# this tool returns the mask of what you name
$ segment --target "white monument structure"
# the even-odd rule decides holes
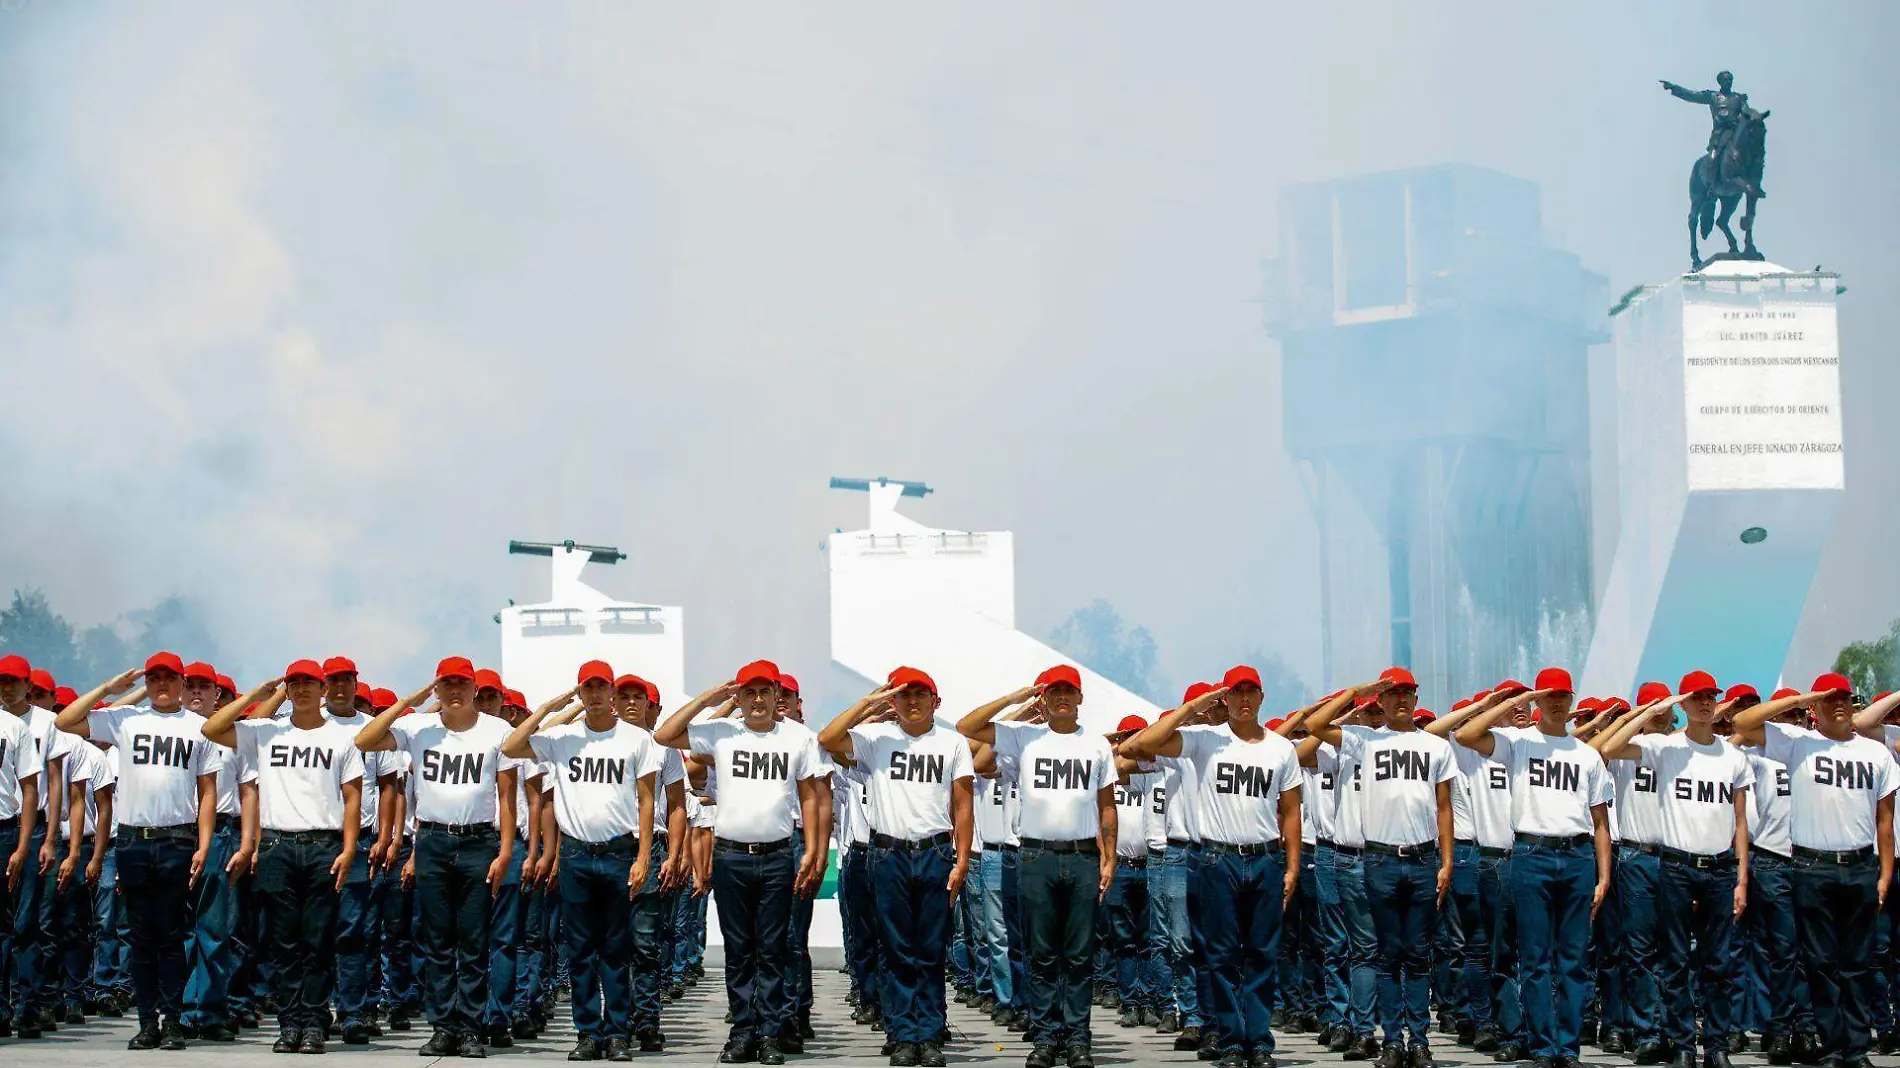
[[[1106,732],[1131,713],[1153,721],[1156,706],[1016,628],[1012,533],[934,530],[897,512],[901,497],[922,497],[931,490],[919,483],[883,479],[832,479],[832,488],[866,491],[870,505],[867,528],[830,534],[826,546],[830,580],[832,661],[873,686],[899,665],[916,666],[932,675],[942,695],[942,717],[952,720],[982,703],[1029,684],[1045,668],[1064,663],[1077,667],[1084,681],[1083,728]]]
[[[685,700],[683,611],[681,607],[617,601],[581,580],[587,563],[615,564],[627,557],[610,546],[512,541],[510,553],[548,557],[551,561],[551,589],[548,601],[507,607],[497,616],[502,626],[502,676],[509,686],[521,690],[532,707],[572,687],[579,665],[591,659],[606,660],[619,674],[635,674],[658,685],[664,703],[676,707]]]
[[[1642,680],[1676,681],[1686,670],[1706,669],[1722,680],[1762,680],[1780,672],[1844,492],[1836,274],[1790,271],[1766,262],[1726,261],[1633,294],[1612,315],[1615,361],[1614,424],[1601,448],[1614,449],[1618,535],[1579,692],[1629,695]]]

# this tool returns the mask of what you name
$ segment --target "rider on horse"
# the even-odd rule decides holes
[[[1731,146],[1744,118],[1751,114],[1746,94],[1732,91],[1733,75],[1727,70],[1717,73],[1717,90],[1691,90],[1666,80],[1660,81],[1663,87],[1678,99],[1709,106],[1713,125],[1706,149],[1714,177],[1720,178],[1722,156]],[[1756,186],[1753,190],[1757,198],[1765,198],[1766,190]],[[1746,178],[1740,178],[1745,187],[1749,184]]]

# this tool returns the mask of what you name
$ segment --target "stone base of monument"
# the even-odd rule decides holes
[[[1585,693],[1629,696],[1641,680],[1673,681],[1690,669],[1710,670],[1725,684],[1746,681],[1764,688],[1779,676],[1844,489],[1835,274],[1791,271],[1765,261],[1730,258],[1631,295],[1611,319],[1615,364],[1613,440],[1592,445],[1616,450],[1617,539],[1583,676]]]

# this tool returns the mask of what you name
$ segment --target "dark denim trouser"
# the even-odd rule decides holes
[[[185,940],[189,929],[189,898],[190,863],[197,844],[193,839],[140,840],[122,832],[115,846],[118,854],[119,891],[126,908],[130,937],[130,968],[141,1027],[155,1025],[161,1015],[170,1018],[179,1015],[186,976]]]
[[[629,932],[630,984],[633,1002],[630,1018],[631,1034],[656,1033],[660,1030],[663,979],[662,972],[664,954],[663,940],[670,938],[671,926],[664,922],[664,907],[671,902],[671,895],[660,890],[660,872],[668,857],[666,845],[656,841],[652,846],[647,879],[629,906],[630,912]]]
[[[1550,847],[1518,842],[1512,860],[1512,882],[1515,894],[1521,992],[1529,1050],[1533,1057],[1577,1057],[1588,975],[1588,950],[1591,931],[1590,910],[1595,884],[1595,857],[1593,844],[1587,840],[1575,846]]]
[[[581,842],[563,842],[559,876],[561,918],[571,977],[571,1012],[578,1035],[601,1042],[631,1032],[631,996],[629,981],[630,942],[629,923],[631,908],[627,883],[636,852],[631,841],[602,853],[591,853]]]
[[[277,837],[265,830],[258,852],[257,888],[264,901],[266,954],[270,957],[280,1029],[323,1028],[330,1022],[330,1006],[335,987],[337,907],[338,896],[330,870],[338,855],[341,841],[298,841]],[[135,936],[139,926],[136,917],[133,922]]]
[[[1046,849],[1025,847],[1019,852],[1018,879],[1027,949],[1027,1009],[1030,1020],[1026,1038],[1033,1044],[1088,1046],[1091,1042],[1090,1014],[1094,940],[1101,865],[1096,852],[1056,852]]]
[[[223,821],[215,832],[202,875],[195,890],[194,922],[187,946],[188,977],[184,996],[185,1010],[182,1018],[186,1025],[199,1028],[226,1023],[230,1013],[230,984],[238,962],[239,943],[237,936],[239,886],[224,872],[239,845],[241,831],[234,821]]]
[[[1665,1012],[1667,1037],[1679,1052],[1695,1050],[1698,1004],[1702,1015],[1701,1033],[1704,1051],[1727,1050],[1730,1035],[1734,1032],[1731,962],[1734,929],[1733,902],[1737,871],[1732,857],[1727,864],[1704,870],[1673,859],[1663,859],[1660,870],[1660,928],[1664,969],[1660,979],[1667,994]]]
[[[508,1028],[513,1022],[521,984],[524,937],[529,895],[522,890],[521,879],[526,850],[524,843],[516,842],[500,887],[492,893],[488,931],[487,976],[485,1002],[481,1019],[488,1028]]]
[[[881,950],[874,884],[870,871],[868,849],[853,846],[840,859],[839,893],[843,921],[851,931],[849,966],[857,983],[860,1005],[876,1008],[881,1007],[885,972]]]
[[[1264,854],[1247,856],[1206,850],[1200,875],[1200,917],[1212,986],[1211,1015],[1217,1025],[1223,1052],[1273,1052],[1275,1045],[1268,1021],[1276,998],[1278,954],[1284,897],[1285,854],[1277,848]]]
[[[1435,887],[1440,858],[1435,851],[1404,858],[1369,852],[1365,857],[1365,875],[1378,945],[1378,1004],[1383,1037],[1387,1044],[1408,1042],[1416,1048],[1429,1045],[1429,999],[1437,914]]]
[[[1167,980],[1168,986],[1160,992],[1162,1005],[1179,1013],[1181,1026],[1200,1026],[1203,1020],[1194,978],[1191,926],[1187,890],[1191,867],[1195,860],[1192,848],[1172,845],[1150,862],[1149,883],[1154,938],[1161,960],[1155,972]]]
[[[874,884],[887,980],[882,1005],[886,1033],[891,1041],[917,1043],[935,1041],[946,1024],[945,985],[946,950],[952,912],[946,886],[955,859],[955,848],[947,844],[914,852],[900,849],[871,848],[869,865]]]
[[[1495,1031],[1490,930],[1494,919],[1484,908],[1481,890],[1481,854],[1478,846],[1470,841],[1455,844],[1452,885],[1447,900],[1444,921],[1450,932],[1450,946],[1453,952],[1454,983],[1459,985],[1454,1001],[1462,1008],[1464,1016],[1477,1031]]]
[[[1103,902],[1109,918],[1109,947],[1112,954],[1116,988],[1123,1005],[1131,1007],[1158,1007],[1161,1000],[1152,983],[1153,946],[1150,936],[1150,894],[1149,871],[1145,866],[1138,868],[1125,861],[1119,861],[1115,878]]]
[[[1488,918],[1488,932],[1490,939],[1490,970],[1493,994],[1492,1006],[1497,1032],[1504,1042],[1521,1046],[1526,1043],[1518,968],[1517,937],[1511,859],[1509,855],[1501,857],[1481,857],[1479,863],[1479,893],[1483,910]]]
[[[1661,1000],[1658,913],[1661,873],[1660,857],[1623,845],[1617,849],[1613,906],[1616,911],[1615,923],[1619,937],[1614,948],[1613,969],[1616,974],[1622,1018],[1615,1024],[1639,1043],[1661,1038]]]
[[[491,893],[486,881],[487,871],[499,852],[499,836],[494,832],[466,837],[420,828],[415,841],[416,885],[416,941],[422,960],[422,998],[425,1014],[436,1029],[460,1034],[475,1032],[481,1024],[488,1000]]]
[[[727,994],[733,1018],[728,1041],[748,1046],[763,1037],[778,1038],[789,1016],[788,982],[793,965],[789,944],[794,902],[795,861],[791,848],[756,855],[715,845],[713,861],[713,896],[725,945]]]
[[[369,1006],[370,982],[372,974],[371,955],[377,948],[376,910],[373,895],[375,885],[370,876],[369,858],[374,832],[365,826],[361,832],[356,855],[338,899],[336,942],[337,975],[335,997],[338,1019],[345,1023],[365,1022]]]
[[[1849,1059],[1865,1054],[1870,1046],[1873,953],[1877,918],[1878,864],[1872,859],[1843,865],[1797,856],[1792,860],[1794,896],[1801,954],[1806,965],[1820,1045],[1828,1052]]]

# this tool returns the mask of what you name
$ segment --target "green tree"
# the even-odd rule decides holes
[[[1151,633],[1144,627],[1127,627],[1117,611],[1108,601],[1098,598],[1087,606],[1075,610],[1049,637],[1052,646],[1130,691],[1158,704],[1166,703],[1158,692],[1158,681],[1155,676],[1157,646]]]
[[[1885,635],[1877,639],[1850,643],[1839,652],[1832,669],[1846,676],[1855,684],[1857,692],[1868,695],[1884,691],[1900,689],[1900,619],[1896,619],[1890,625]]]
[[[133,647],[142,656],[161,649],[174,651],[187,661],[202,660],[215,663],[217,655],[216,643],[204,621],[198,603],[192,599],[176,594],[165,597],[151,608],[130,613],[128,619],[137,630]]]
[[[37,588],[14,589],[10,605],[0,611],[0,651],[24,656],[34,667],[46,669],[62,680],[79,675],[73,628],[65,619],[53,611],[43,591]]]

